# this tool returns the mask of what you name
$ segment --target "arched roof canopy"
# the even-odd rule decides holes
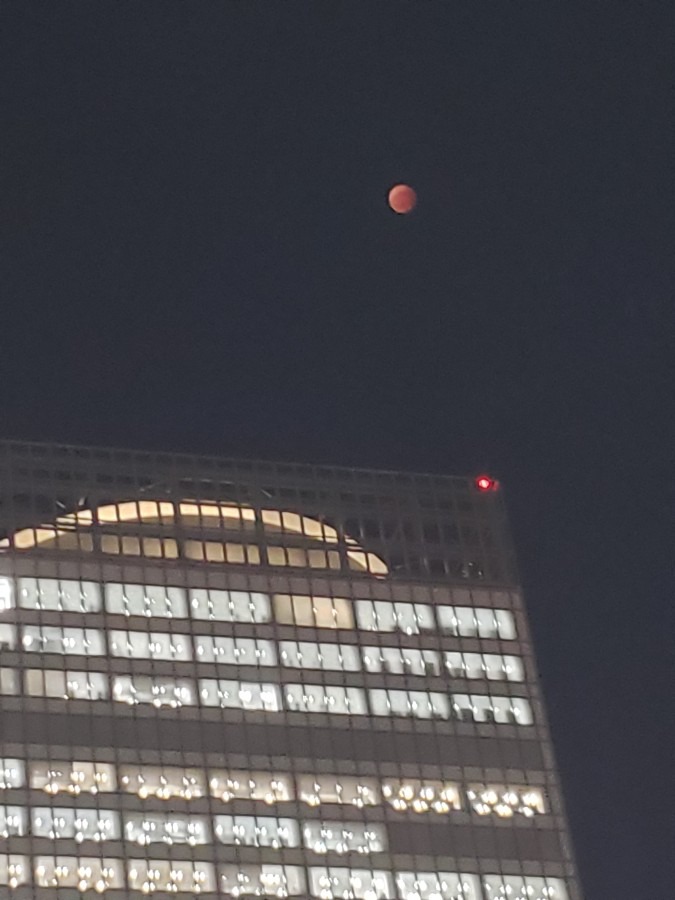
[[[5,550],[10,547],[23,552],[33,549],[93,549],[93,541],[79,540],[74,547],[65,540],[67,536],[98,533],[115,526],[137,523],[146,525],[156,523],[162,526],[174,525],[185,533],[201,528],[206,530],[221,529],[227,532],[226,548],[236,546],[238,542],[231,537],[234,529],[250,548],[255,546],[255,531],[261,528],[267,548],[282,551],[283,547],[269,548],[267,538],[276,535],[286,535],[302,538],[309,549],[306,558],[308,567],[340,569],[338,545],[343,545],[348,568],[381,577],[388,575],[388,567],[380,557],[363,549],[354,539],[345,534],[342,539],[336,528],[314,518],[289,510],[259,509],[240,504],[209,502],[185,499],[179,501],[140,499],[102,505],[90,510],[79,510],[57,518],[53,524],[19,530],[0,545]],[[186,558],[225,563],[233,561],[261,564],[260,553],[229,554],[225,553],[221,556],[212,549],[200,556],[195,554],[197,539],[184,540],[183,554]],[[268,553],[267,565],[304,565],[301,554],[296,553],[296,562],[280,562],[282,555]],[[139,543],[139,552],[131,555],[166,556],[162,553],[143,553],[143,544]],[[169,559],[178,557],[177,538],[167,538],[169,542],[176,545],[176,553],[169,553]],[[214,541],[203,541],[204,548],[213,547]],[[317,555],[317,548],[324,548],[324,557]],[[326,565],[317,564],[321,558],[326,558]]]

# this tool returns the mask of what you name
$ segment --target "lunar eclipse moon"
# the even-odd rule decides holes
[[[415,208],[417,201],[417,195],[413,188],[405,184],[397,184],[391,188],[388,194],[388,202],[391,209],[398,214],[406,214],[410,212]]]

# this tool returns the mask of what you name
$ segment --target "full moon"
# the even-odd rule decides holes
[[[417,201],[417,195],[413,188],[404,184],[397,184],[390,189],[388,196],[389,207],[395,212],[399,214],[406,214],[413,210]]]

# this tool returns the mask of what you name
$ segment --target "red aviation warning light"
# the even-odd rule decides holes
[[[476,477],[474,482],[477,489],[481,492],[493,492],[498,490],[499,485],[497,481],[486,474],[483,474]]]

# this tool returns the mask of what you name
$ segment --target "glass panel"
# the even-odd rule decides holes
[[[523,698],[497,697],[484,695],[452,694],[453,709],[456,716],[461,719],[483,722],[496,722],[502,724],[531,725],[533,721],[532,712],[529,702]]]
[[[0,885],[6,885],[13,889],[20,885],[28,883],[30,871],[29,866],[29,861],[27,857],[11,854],[0,854]]]
[[[327,900],[338,898],[342,900],[350,900],[355,897],[361,900],[390,900],[395,896],[392,875],[386,871],[329,867],[310,867],[308,871],[310,883],[310,891],[313,896]]]
[[[485,678],[489,680],[497,680],[524,681],[524,670],[522,660],[518,657],[509,655],[468,653],[450,652],[446,651],[445,656],[446,668],[452,677]]]
[[[418,718],[437,718],[446,719],[450,718],[450,703],[447,696],[439,692],[370,689],[369,694],[370,707],[374,715],[389,716],[400,716]]]
[[[0,694],[18,694],[19,682],[17,673],[15,670],[7,668],[0,668]]]
[[[6,611],[14,606],[14,600],[11,580],[3,576],[0,576],[0,612]]]
[[[380,802],[379,784],[377,780],[372,778],[360,778],[352,776],[324,775],[308,775],[297,775],[298,799],[312,807],[318,806],[322,803],[352,805],[358,808],[376,805]]]
[[[93,700],[104,699],[108,697],[108,683],[107,678],[103,673],[75,671],[66,671],[65,676],[65,688],[62,694],[60,690],[61,681],[65,673],[53,670],[48,671],[44,670],[46,695],[57,697],[63,696],[69,699],[76,699]],[[52,693],[52,683],[55,689]]]
[[[527,876],[487,875],[482,877],[486,900],[568,900],[568,894],[563,879],[551,877]]]
[[[461,801],[458,787],[455,783],[424,779],[405,778],[406,779],[385,779],[382,784],[382,793],[386,801],[395,809],[401,811],[411,810],[418,813],[432,811],[442,814],[448,813],[451,809],[461,809]]]
[[[298,824],[295,819],[266,816],[235,816],[225,815],[215,817],[214,823],[216,836],[223,844],[278,848],[285,847],[297,847],[300,843],[300,836]]]
[[[360,659],[358,650],[355,646],[324,643],[285,641],[280,641],[280,648],[281,661],[284,666],[303,669],[321,669],[341,671],[360,671]]]
[[[8,758],[0,758],[0,790],[4,790],[23,786],[25,779],[25,769],[23,760]]]
[[[106,598],[106,608],[109,613],[131,616],[159,617],[168,618],[187,618],[187,607],[184,589],[174,587],[113,583],[108,583],[105,588]]]
[[[143,799],[150,797],[166,800],[177,797],[187,800],[203,796],[205,792],[205,780],[202,770],[194,768],[169,767],[134,765],[121,765],[119,769],[119,777],[120,787],[123,791],[136,794]]]
[[[437,613],[440,628],[443,632],[457,636],[493,639],[499,637],[505,640],[515,639],[516,635],[515,625],[512,613],[507,610],[495,610],[477,607],[466,607],[438,606]]]
[[[278,687],[274,684],[241,682],[232,680],[220,679],[200,679],[200,693],[202,705],[249,710],[278,711],[281,707],[280,692]]]
[[[129,888],[147,894],[159,892],[167,892],[171,893],[182,892],[190,893],[213,892],[216,888],[214,869],[211,863],[174,860],[146,859],[130,860],[127,865]]]
[[[0,623],[0,652],[13,649],[16,645],[16,630],[13,625],[6,623]],[[2,611],[2,607],[0,605],[0,611]]]
[[[224,865],[219,868],[219,876],[220,890],[225,894],[231,896],[285,897],[303,895],[306,889],[305,876],[303,868],[296,866],[240,864],[242,865]]]
[[[463,653],[464,671],[465,677],[473,679],[485,677],[485,674],[482,655],[478,653]]]
[[[475,875],[444,872],[397,872],[396,879],[399,895],[402,900],[481,900],[481,895],[479,878]]]
[[[271,607],[269,595],[255,592],[196,589],[190,589],[189,593],[191,614],[194,619],[236,622],[267,622],[271,620]]]
[[[440,667],[438,655],[435,651],[404,648],[367,646],[362,648],[364,664],[367,671],[374,672],[384,672],[396,674],[409,674],[425,676],[440,675]]]
[[[116,791],[115,767],[107,763],[81,761],[67,762],[47,761],[31,763],[29,769],[29,779],[31,788],[42,790],[51,795],[55,795],[62,791],[76,796],[82,793],[96,794],[100,792]]]
[[[27,833],[27,817],[25,807],[15,806],[0,805],[0,838],[8,838],[12,836],[21,836]]]
[[[357,618],[360,628],[365,630],[387,632],[400,631],[409,635],[427,631],[435,631],[435,623],[432,608],[423,604],[393,603],[386,601],[376,601],[356,600],[356,607]]]
[[[100,585],[95,582],[68,580],[26,578],[19,578],[19,605],[24,608],[61,611],[84,612],[90,612],[99,611],[102,607]]]
[[[363,715],[367,714],[364,692],[359,688],[332,686],[288,684],[284,686],[286,705],[289,710],[316,713],[321,712],[346,715]]]
[[[486,677],[490,680],[500,680],[505,679],[510,681],[519,682],[524,681],[524,672],[522,660],[518,657],[512,655],[504,656],[497,654],[483,654],[483,660],[484,668]]]
[[[515,786],[499,784],[473,784],[468,785],[467,796],[473,810],[480,815],[495,814],[502,818],[510,818],[517,813],[529,817],[546,812],[542,789],[523,786]]]
[[[149,703],[158,708],[163,707],[178,708],[184,705],[196,705],[197,701],[194,683],[190,680],[158,676],[126,675],[113,677],[113,700],[120,702],[124,702],[131,705],[142,703]]]
[[[209,843],[210,839],[208,821],[205,817],[182,815],[175,813],[160,813],[146,811],[133,813],[129,812],[125,814],[125,826],[124,830],[126,840],[144,846],[154,843],[164,843],[168,845],[179,844],[187,844],[193,846]]]
[[[276,620],[282,624],[293,624],[304,627],[314,627],[339,629],[344,628],[353,629],[354,623],[351,602],[345,598],[312,597],[305,595],[293,595],[275,594],[273,598],[275,615]]]
[[[194,639],[195,643],[197,659],[204,662],[215,662],[234,665],[265,666],[276,666],[277,662],[274,642],[262,639],[231,637],[216,637],[204,635],[196,635]]]
[[[386,830],[385,826],[381,824],[367,824],[359,822],[321,821],[306,821],[303,825],[303,838],[304,846],[316,853],[323,854],[334,852],[340,854],[355,852],[366,854],[385,851],[387,847]]]
[[[234,799],[260,800],[270,805],[279,802],[286,802],[293,799],[294,795],[292,779],[287,775],[280,773],[252,771],[226,770],[219,770],[210,772],[209,784],[212,796],[216,797],[227,803]]]
[[[100,842],[107,840],[120,839],[120,828],[119,813],[109,810],[85,809],[76,809],[69,807],[37,807],[32,809],[31,816],[32,821],[31,826],[33,835],[52,839],[74,839],[78,844],[86,840]]]
[[[80,891],[93,890],[101,893],[107,890],[124,888],[124,881],[122,865],[119,859],[94,857],[38,856],[35,860],[35,881],[38,887],[72,887]]]
[[[504,640],[512,640],[516,638],[516,630],[514,616],[509,610],[496,609],[494,613],[497,624],[499,637]]]
[[[101,656],[106,654],[105,639],[103,633],[97,630],[54,626],[27,625],[23,627],[22,645],[25,652],[54,653],[61,654]]]
[[[120,657],[185,661],[192,659],[191,642],[187,635],[158,632],[151,632],[112,630],[109,634],[110,650],[112,655]]]
[[[510,707],[509,711],[515,720],[515,724],[527,726],[533,724],[533,716],[531,707],[529,701],[523,698],[510,698]]]

